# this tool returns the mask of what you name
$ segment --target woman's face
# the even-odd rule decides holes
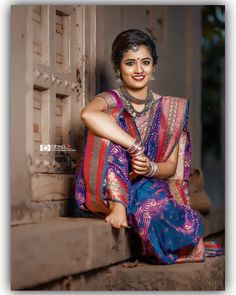
[[[120,66],[120,71],[123,82],[126,87],[132,89],[141,89],[146,87],[152,75],[153,69],[153,60],[148,48],[144,45],[139,45],[136,51],[129,49],[124,55],[121,61]]]

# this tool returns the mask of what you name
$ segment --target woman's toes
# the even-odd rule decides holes
[[[114,227],[119,229],[120,227],[120,225],[118,221],[114,221],[113,224]]]
[[[119,228],[118,224],[114,223],[112,223],[112,227],[115,228],[119,229]]]
[[[128,226],[127,222],[124,222],[120,225],[123,227],[127,228]]]
[[[126,219],[124,222],[124,218],[122,221],[121,218],[116,218],[118,217],[113,214],[111,214],[105,217],[105,221],[109,223],[115,228],[120,229],[122,227],[127,228],[128,226]]]
[[[111,216],[107,216],[105,219],[105,221],[111,224],[113,224],[113,220]]]
[[[106,217],[105,220],[106,222],[110,222],[110,218],[108,217]]]

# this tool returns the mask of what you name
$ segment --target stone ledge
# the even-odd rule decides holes
[[[114,229],[102,219],[76,218],[55,218],[55,219],[33,224],[23,225],[12,227],[11,234],[11,284],[12,290],[17,290],[34,286],[54,280],[70,274],[76,274],[94,269],[103,267],[129,259],[131,256],[128,231],[123,229],[119,230]]]
[[[224,256],[221,257],[207,258],[205,262],[201,263],[191,263],[168,265],[156,265],[142,264],[136,268],[130,269],[119,266],[115,266],[110,268],[107,281],[109,284],[106,283],[109,290],[124,290],[133,291],[137,290],[144,291],[158,290],[163,291],[172,291],[183,290],[187,291],[202,290],[224,290],[225,285],[224,282]]]
[[[11,259],[12,267],[12,289],[15,290],[32,287],[70,275],[76,274],[104,267],[127,260],[131,257],[131,251],[129,235],[127,230],[115,230],[102,219],[94,218],[67,218],[57,218],[34,224],[21,225],[12,227],[12,236],[11,243],[12,251]],[[218,210],[214,210],[203,218],[205,230],[204,237],[221,231],[224,227],[224,215]]]
[[[155,291],[217,291],[225,289],[225,267],[224,256],[208,258],[203,263],[191,263],[168,265],[152,265],[143,263],[139,263],[135,268],[124,268],[121,264],[73,276],[68,276],[59,280],[43,285],[37,287],[33,290],[54,291],[64,290],[71,291]]]

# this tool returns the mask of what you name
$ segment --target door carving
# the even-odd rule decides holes
[[[49,6],[29,6],[27,49],[29,54],[27,69],[27,81],[29,88],[26,96],[27,102],[27,152],[31,178],[31,195],[32,201],[39,202],[53,200],[62,200],[68,198],[81,151],[83,137],[80,117],[80,113],[86,99],[95,89],[95,79],[90,80],[91,73],[86,70],[95,64],[95,54],[89,56],[86,52],[88,45],[93,46],[95,38],[95,10],[93,6],[77,5]],[[90,94],[85,86],[89,79]],[[89,39],[85,37],[90,30]],[[87,14],[91,17],[86,19]]]

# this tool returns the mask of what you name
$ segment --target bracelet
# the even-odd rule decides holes
[[[157,176],[157,175],[159,171],[159,167],[157,163],[151,161],[149,162],[150,164],[150,169],[146,174],[145,176],[149,177],[153,177]]]
[[[137,156],[139,155],[143,153],[144,153],[144,147],[142,143],[143,142],[138,141],[138,139],[136,139],[133,145],[126,150],[132,158],[133,157]]]

